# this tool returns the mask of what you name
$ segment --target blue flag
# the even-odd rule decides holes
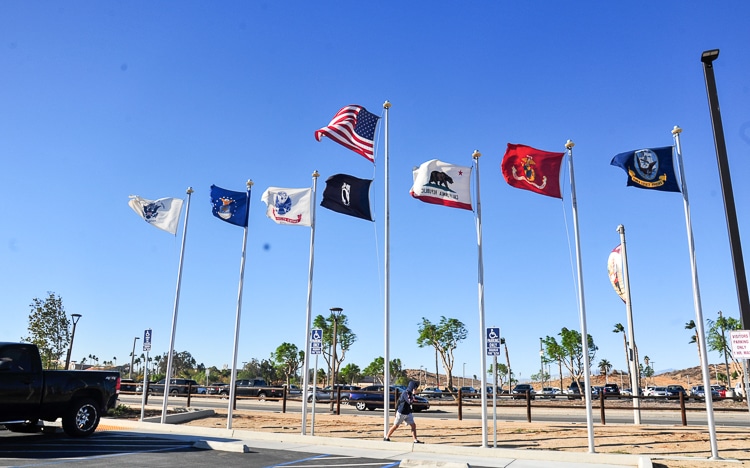
[[[617,154],[611,161],[611,165],[621,167],[628,175],[627,186],[632,186],[640,188],[674,192],[681,192],[675,173],[673,162],[673,147],[642,149]]]
[[[239,192],[226,190],[212,184],[210,193],[211,197],[212,211],[213,215],[222,220],[238,226],[247,227],[248,219],[248,196],[246,192]]]

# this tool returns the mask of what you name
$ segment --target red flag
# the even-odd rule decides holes
[[[564,153],[549,152],[536,149],[528,146],[509,143],[500,168],[507,183],[514,187],[527,190],[551,197],[562,198],[560,190],[560,172],[562,160]]]

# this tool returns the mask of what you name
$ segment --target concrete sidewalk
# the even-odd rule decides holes
[[[544,467],[561,468],[583,467],[588,468],[613,468],[626,467],[653,468],[650,457],[642,455],[570,452],[542,450],[518,450],[497,448],[467,447],[438,444],[419,444],[325,437],[296,434],[281,434],[230,429],[211,428],[104,418],[97,430],[132,431],[184,437],[196,442],[200,448],[233,451],[242,451],[250,448],[285,450],[324,454],[353,455],[364,457],[383,458],[401,462],[401,467],[437,467],[454,468],[471,466],[529,468],[540,468]]]

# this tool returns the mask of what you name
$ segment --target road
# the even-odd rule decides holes
[[[555,423],[586,423],[587,419],[585,407],[579,402],[560,401],[551,402],[533,402],[531,412],[532,421]],[[650,408],[641,407],[641,423],[652,425],[682,425],[682,417],[677,402],[663,402]],[[729,411],[714,409],[714,420],[717,425],[733,427],[750,427],[750,414],[744,409]],[[527,417],[527,410],[524,402],[518,401],[514,406],[498,405],[496,415],[498,423],[505,421],[525,421]],[[237,400],[237,410],[265,411],[280,412],[282,407],[280,401]],[[418,417],[433,418],[457,418],[457,405],[433,402],[431,409],[417,414]],[[605,423],[620,424],[633,423],[634,414],[632,408],[610,408],[605,406]],[[195,407],[226,411],[229,400],[204,397],[191,397],[191,406]],[[705,407],[694,403],[687,412],[687,425],[705,426],[707,422]],[[481,419],[481,408],[475,403],[463,405],[462,414],[463,419]],[[135,407],[140,407],[141,395],[120,395],[120,402]],[[287,413],[301,413],[301,402],[288,399],[286,409]],[[169,405],[185,406],[187,398],[170,396]],[[351,406],[342,404],[340,408],[341,414],[363,414]],[[161,408],[163,400],[161,396],[149,396],[149,405]],[[318,403],[315,409],[318,414],[330,412],[330,403]],[[601,411],[597,408],[593,408],[592,413],[593,423],[601,423]],[[490,404],[487,411],[489,421],[493,421],[493,408]],[[380,416],[382,410],[364,412]],[[312,409],[309,403],[308,412]]]

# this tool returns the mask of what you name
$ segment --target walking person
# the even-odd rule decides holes
[[[406,391],[402,392],[398,401],[396,408],[395,420],[392,426],[389,430],[384,440],[389,442],[391,436],[400,425],[405,422],[410,426],[413,438],[413,443],[420,444],[424,443],[418,439],[416,425],[413,418],[412,408],[412,404],[414,400],[414,391],[418,388],[418,383],[414,381],[409,381]]]

